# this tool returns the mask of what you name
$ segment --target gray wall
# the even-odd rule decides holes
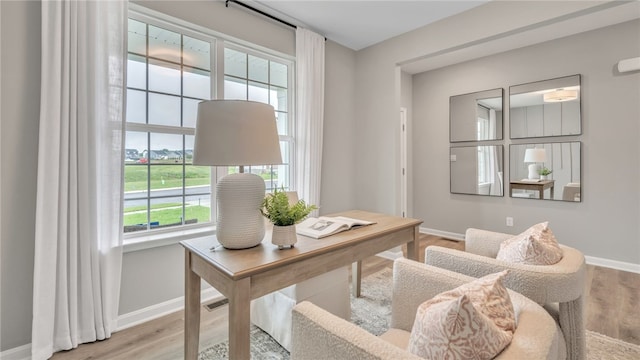
[[[640,20],[612,26],[415,75],[413,79],[414,115],[414,157],[422,159],[415,163],[414,182],[421,185],[414,188],[414,215],[425,220],[425,227],[462,234],[468,226],[514,233],[520,232],[536,222],[548,220],[556,236],[562,243],[582,250],[586,255],[640,265],[640,192],[637,187],[640,182],[640,106],[640,72],[620,74],[613,69],[619,60],[640,55]],[[509,198],[494,198],[449,194],[448,99],[451,95],[502,87],[508,95],[508,86],[574,74],[582,74],[582,105],[583,135],[564,138],[568,141],[582,141],[582,203],[572,203]],[[505,227],[505,216],[514,216],[514,227]],[[508,145],[512,140],[505,139],[505,164],[508,164]],[[505,111],[505,134],[509,134],[508,111]],[[529,142],[548,142],[550,138],[538,138]]]
[[[400,106],[407,101],[403,95],[403,74],[397,69],[402,65],[433,57],[443,66],[451,64],[453,57],[447,55],[461,53],[464,57],[477,51],[477,44],[489,39],[498,39],[551,19],[587,9],[599,5],[589,1],[510,1],[493,1],[486,4],[361,50],[356,53],[356,125],[357,130],[355,171],[358,184],[356,191],[356,205],[361,209],[394,214],[398,214],[399,156],[399,129],[396,125]],[[478,52],[495,53],[497,48],[491,44]],[[532,39],[521,37],[515,46],[521,46]],[[413,164],[424,161],[414,153]],[[424,186],[413,178],[412,188]],[[413,107],[419,99],[414,97]]]
[[[354,140],[358,135],[358,131],[354,125],[355,82],[354,78],[355,62],[355,51],[327,40],[325,58],[325,101],[322,168],[321,191],[320,214],[326,214],[355,208],[355,172],[354,168],[355,158],[354,150],[355,144]]]
[[[40,4],[36,2],[13,2],[1,1],[1,56],[2,98],[1,121],[1,155],[2,177],[1,181],[2,203],[2,215],[0,287],[1,306],[0,311],[0,351],[29,343],[31,336],[31,309],[35,223],[36,185],[40,89]]]
[[[30,343],[31,328],[36,185],[40,79],[40,3],[36,1],[17,2],[1,1],[1,64],[2,68],[1,151],[2,179],[1,183],[2,201],[0,310],[0,352]],[[326,57],[326,98],[323,173],[323,186],[322,211],[338,211],[355,207],[353,172],[353,109],[355,52],[328,41]],[[178,244],[162,247],[126,253],[123,261],[120,315],[179,297],[183,295],[183,250]],[[181,1],[138,1],[142,5],[246,41],[290,55],[295,54],[295,36],[293,30],[236,8],[224,8],[224,2],[204,1],[189,2]]]

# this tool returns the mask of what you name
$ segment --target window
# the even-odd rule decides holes
[[[277,59],[256,55],[249,50],[227,45],[224,50],[224,99],[249,100],[267,103],[273,106],[275,110],[283,164],[276,166],[254,166],[248,167],[251,172],[261,176],[265,179],[267,191],[271,191],[275,188],[291,189],[291,158],[293,143],[293,125],[290,121],[289,110],[290,99],[289,82],[289,64]],[[238,171],[237,167],[233,167],[228,171]]]
[[[211,171],[209,167],[192,166],[192,162],[196,115],[198,102],[211,98],[212,76],[211,52],[215,45],[214,40],[183,33],[165,26],[160,26],[130,18],[128,24],[127,101],[124,177],[125,201],[123,219],[125,233],[172,227],[196,223],[206,223],[211,221]]]
[[[291,156],[294,144],[290,91],[292,61],[254,50],[249,47],[229,43],[219,37],[191,30],[186,27],[132,12],[128,24],[127,100],[124,175],[124,200],[123,223],[127,239],[151,233],[167,232],[210,225],[215,217],[215,201],[212,189],[217,179],[228,173],[238,171],[237,167],[214,168],[192,164],[197,106],[200,101],[216,98],[216,88],[220,98],[258,101],[274,105],[284,164],[275,166],[253,166],[244,168],[263,177],[268,190],[283,187],[290,190],[292,182]]]

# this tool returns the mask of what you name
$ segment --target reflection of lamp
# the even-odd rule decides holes
[[[553,91],[549,92],[543,94],[543,98],[544,102],[558,102],[569,101],[577,99],[578,94],[577,90],[558,89]]]
[[[538,163],[546,162],[546,153],[545,149],[541,148],[531,148],[525,150],[524,163],[533,163],[528,166],[528,179],[533,180],[539,179],[539,175],[538,171],[540,167]]]
[[[212,100],[200,102],[198,108],[193,161],[194,165],[231,166],[240,166],[240,173],[226,175],[218,181],[216,188],[217,208],[217,238],[221,245],[230,249],[241,249],[256,246],[262,241],[265,232],[263,219],[260,210],[265,194],[265,182],[260,176],[244,172],[244,165],[270,165],[282,163],[274,110],[272,106],[259,102],[232,100]]]

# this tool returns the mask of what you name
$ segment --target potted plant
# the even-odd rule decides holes
[[[260,210],[263,216],[273,223],[272,243],[281,249],[286,246],[293,247],[297,239],[295,228],[295,224],[306,218],[312,211],[318,208],[314,205],[306,204],[304,200],[300,200],[291,203],[288,196],[284,189],[279,190],[275,189],[273,193],[268,194],[264,199]]]
[[[549,175],[553,172],[552,171],[545,167],[542,167],[538,172],[540,176],[541,180],[547,180]]]

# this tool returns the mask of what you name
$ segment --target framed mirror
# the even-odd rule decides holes
[[[574,142],[541,143],[531,144],[510,144],[510,167],[509,196],[516,198],[522,198],[580,202],[582,197],[581,168],[581,142]]]
[[[513,86],[509,87],[509,103],[510,135],[512,139],[575,135],[581,135],[581,107],[580,103],[581,93],[580,89],[581,83],[581,75],[574,75],[565,77]]]
[[[450,147],[450,193],[492,196],[503,196],[503,145],[488,145],[486,146],[476,146]]]
[[[499,140],[503,138],[503,88],[495,89],[454,96],[450,96],[450,142],[477,141]]]

